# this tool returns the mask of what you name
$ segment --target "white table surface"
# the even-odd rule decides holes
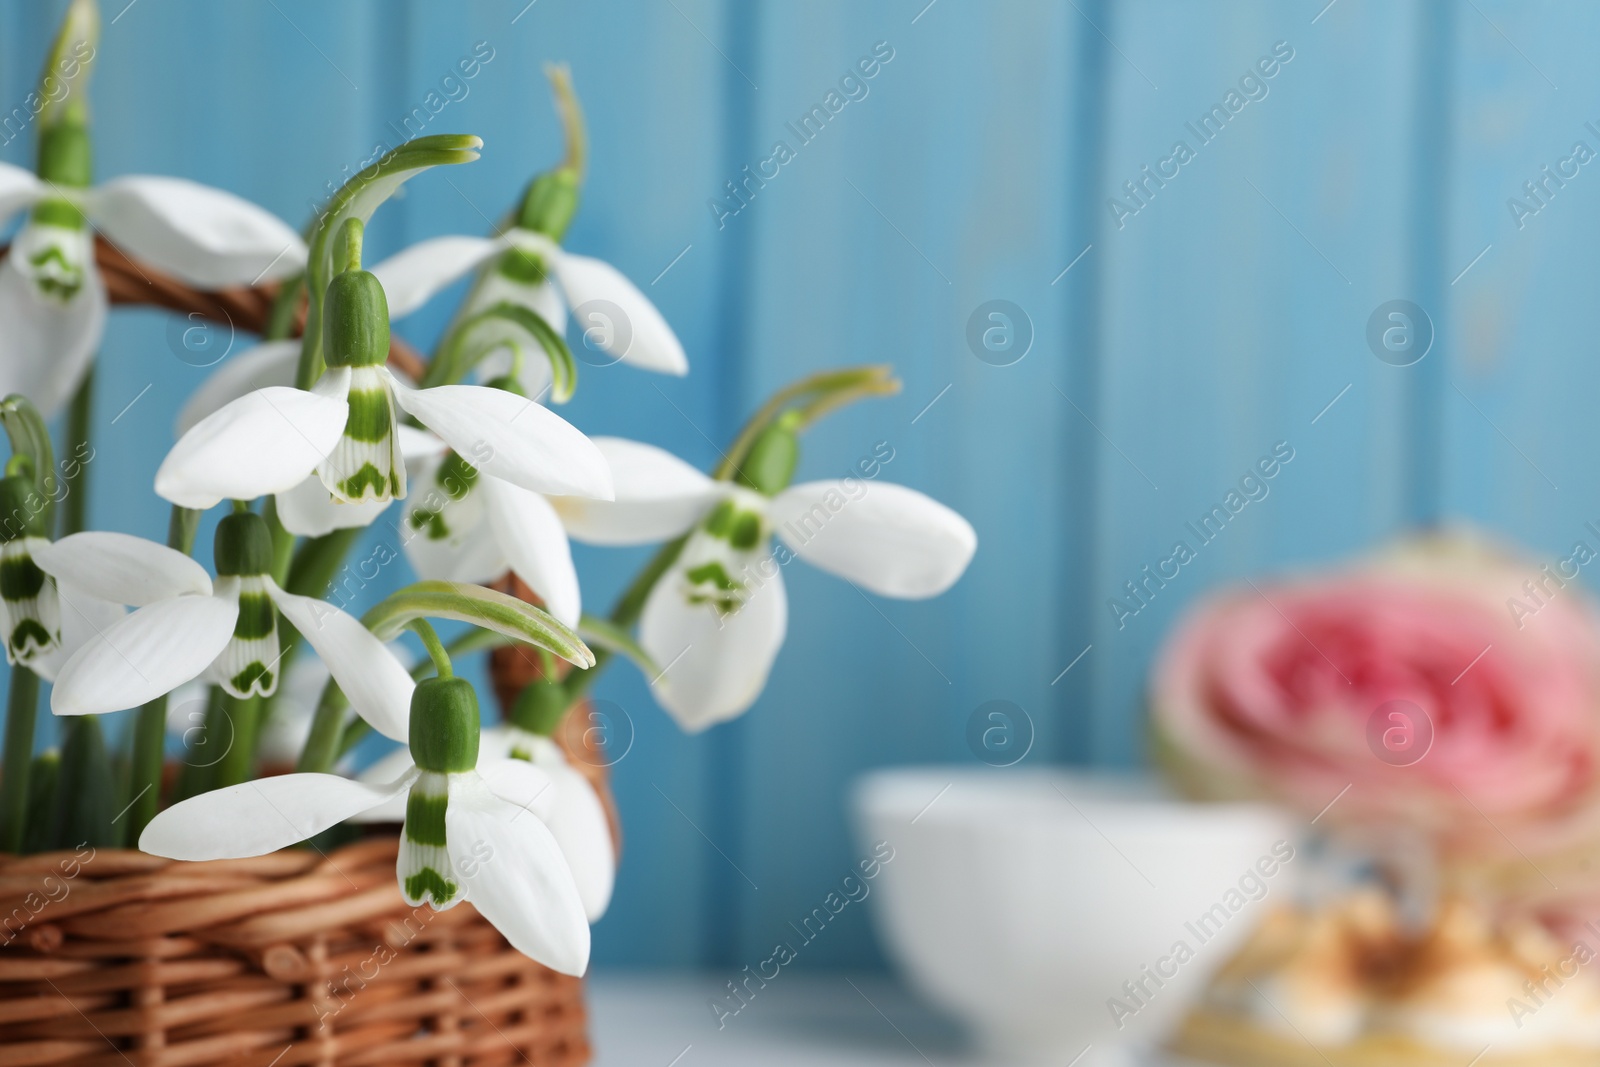
[[[591,1036],[596,1052],[595,1067],[723,1067],[727,1065],[866,1067],[973,1067],[986,1062],[956,1028],[890,978],[880,974],[783,972],[759,991],[738,1014],[725,1018],[721,1028],[706,1002],[726,992],[725,983],[735,975],[664,972],[600,972],[589,979]]]

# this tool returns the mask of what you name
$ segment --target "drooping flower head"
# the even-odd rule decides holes
[[[879,595],[915,600],[940,594],[961,576],[976,549],[976,531],[959,513],[915,490],[863,477],[790,484],[798,454],[792,426],[780,420],[769,429],[746,465],[744,482],[711,479],[680,459],[652,446],[616,438],[596,438],[615,475],[614,501],[563,499],[552,501],[572,537],[598,544],[636,544],[683,536],[677,558],[651,589],[639,620],[639,642],[661,671],[651,682],[654,695],[685,729],[698,730],[741,714],[759,697],[786,634],[787,604],[782,567],[797,557]]]
[[[276,617],[280,611],[319,653],[342,685],[361,681],[350,661],[376,640],[355,619],[323,601],[286,592],[271,577],[271,538],[263,519],[251,512],[226,515],[218,524],[214,547],[216,581],[185,554],[129,535],[91,532],[74,535],[33,550],[39,566],[65,587],[93,588],[102,596],[138,609],[93,635],[62,666],[51,699],[52,710],[59,715],[101,714],[142,705],[200,676],[237,698],[271,695],[278,686],[280,649]]]
[[[399,381],[385,366],[389,345],[388,309],[382,287],[374,275],[360,269],[360,220],[350,220],[345,244],[351,255],[346,269],[330,281],[324,308],[322,353],[327,369],[310,391],[272,385],[245,394],[195,424],[171,450],[155,476],[157,493],[179,506],[207,509],[225,498],[247,499],[295,490],[314,472],[333,501],[342,506],[381,505],[406,495],[406,474],[398,436],[398,410],[411,415],[482,472],[535,492],[610,497],[610,476],[603,458],[584,435],[542,406],[506,390],[464,384],[415,389]]]
[[[476,694],[466,680],[445,676],[377,694],[371,689],[349,690],[356,711],[387,736],[406,739],[414,765],[393,781],[373,785],[330,774],[300,773],[270,777],[214,791],[182,802],[154,817],[138,842],[143,851],[176,859],[201,860],[257,856],[286,847],[348,819],[381,818],[385,808],[404,797],[405,813],[395,874],[407,902],[444,911],[466,899],[521,952],[561,973],[581,975],[588,965],[589,929],[583,900],[563,848],[542,815],[539,799],[551,789],[550,777],[529,761],[501,760],[478,772],[479,716]],[[342,659],[357,675],[385,659],[398,671],[400,667],[373,637],[374,645]]]

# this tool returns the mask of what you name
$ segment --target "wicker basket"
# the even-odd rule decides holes
[[[396,838],[391,831],[324,854],[298,848],[251,860],[192,863],[170,861],[127,850],[93,850],[0,858],[0,1067],[184,1067],[219,1064],[259,1067],[418,1065],[449,1067],[522,1063],[576,1067],[589,1059],[581,981],[549,970],[518,953],[467,902],[445,912],[406,906],[395,881]],[[130,260],[101,240],[96,254],[112,303],[157,305],[259,332],[271,305],[271,289],[198,292]],[[611,808],[602,755],[574,714],[559,739]],[[421,366],[416,354],[396,338],[389,361],[415,377]],[[526,669],[514,654],[495,660],[496,691],[513,692],[502,672]]]

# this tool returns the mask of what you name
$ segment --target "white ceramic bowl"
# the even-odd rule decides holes
[[[1211,972],[1231,955],[1274,901],[1289,899],[1296,862],[1281,857],[1298,846],[1294,824],[1273,809],[1251,805],[1196,805],[1167,797],[1151,779],[1043,769],[976,769],[955,766],[891,769],[871,773],[858,782],[853,800],[864,854],[886,841],[895,851],[874,882],[872,914],[889,953],[917,989],[967,1024],[989,1050],[1013,1058],[1066,1063],[1091,1043],[1098,1049],[1085,1065],[1112,1049],[1152,1042],[1183,1015]],[[1179,960],[1178,942],[1185,943],[1193,956]]]

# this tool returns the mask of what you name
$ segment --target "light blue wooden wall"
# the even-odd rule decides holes
[[[1142,676],[1174,614],[1216,582],[1340,557],[1415,523],[1466,516],[1554,555],[1599,517],[1592,263],[1600,212],[1600,163],[1586,166],[1519,230],[1505,202],[1583,139],[1599,151],[1594,5],[1296,0],[813,1],[517,0],[479,3],[139,0],[107,26],[95,93],[100,172],[169,171],[230,188],[299,223],[324,184],[358,162],[476,41],[488,41],[496,57],[430,128],[483,135],[483,162],[419,180],[381,216],[370,242],[379,254],[434,234],[481,231],[560,147],[538,66],[570,60],[590,118],[594,168],[569,247],[610,259],[648,289],[686,341],[694,372],[684,381],[589,367],[569,415],[587,431],[643,437],[709,466],[743,414],[780,383],[819,367],[875,360],[898,365],[904,394],[836,417],[808,441],[802,476],[828,477],[887,440],[896,452],[885,474],[958,506],[978,528],[981,549],[967,577],[940,601],[874,601],[805,566],[790,567],[791,634],[765,697],[747,717],[694,739],[678,735],[636,677],[618,673],[600,691],[629,713],[637,738],[614,772],[628,838],[616,905],[595,933],[602,964],[729,966],[763,958],[854,859],[843,794],[857,772],[886,763],[970,760],[966,719],[985,700],[1007,699],[1027,710],[1037,734],[1027,762],[1135,763],[1140,757]],[[159,315],[122,312],[105,349],[99,425],[109,458],[95,468],[94,518],[103,526],[158,536],[165,509],[146,489],[180,403],[201,376],[169,355]],[[879,41],[895,56],[814,142],[720,229],[708,205]],[[1123,626],[1106,606],[1280,441],[1295,457],[1215,541]],[[17,101],[28,90],[58,5],[0,3],[0,92]],[[1372,309],[1399,297],[1424,306],[1437,332],[1432,353],[1412,368],[1380,363],[1364,341]],[[964,339],[972,310],[997,298],[1025,308],[1035,339],[1027,357],[1007,368],[978,361]],[[1209,145],[1186,130],[1281,41],[1294,55]],[[852,911],[804,954],[804,965],[863,965],[879,959],[862,913]],[[1106,203],[1184,138],[1196,156],[1120,227]],[[579,550],[590,604],[608,601],[644,553]],[[437,336],[448,300],[401,327],[423,345]],[[19,141],[0,156],[25,165],[31,150]],[[110,419],[149,382],[155,386],[114,425]]]

